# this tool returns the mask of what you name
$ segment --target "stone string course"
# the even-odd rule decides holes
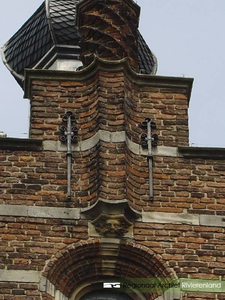
[[[86,208],[94,204],[100,198],[112,201],[128,200],[129,204],[139,212],[149,213],[188,214],[194,216],[224,217],[225,213],[225,159],[170,157],[155,155],[153,160],[154,202],[149,202],[148,162],[145,156],[132,152],[125,142],[109,142],[101,141],[86,151],[73,152],[72,175],[72,198],[69,204],[66,199],[67,181],[66,152],[54,150],[22,151],[0,150],[0,204],[60,208]],[[190,89],[183,81],[175,85],[169,80],[150,76],[136,77],[120,70],[111,72],[109,67],[107,71],[99,70],[83,81],[84,70],[72,81],[49,73],[49,80],[37,72],[36,78],[31,80],[31,119],[30,130],[31,138],[40,139],[46,142],[59,141],[62,117],[68,110],[75,114],[79,141],[84,141],[92,137],[100,130],[111,132],[125,131],[128,138],[136,144],[140,144],[140,136],[143,131],[139,124],[147,117],[151,117],[158,125],[153,133],[159,134],[159,146],[173,147],[188,146],[188,118],[187,113]],[[161,224],[153,221],[135,221],[132,241],[157,256],[164,267],[164,273],[171,269],[177,277],[192,278],[224,279],[225,274],[225,249],[224,226],[215,225],[174,224],[173,220]],[[77,243],[86,243],[90,237],[88,230],[88,220],[21,216],[3,216],[0,210],[0,270],[44,271],[48,262],[53,260],[53,266],[57,265],[57,260],[66,248]],[[41,290],[39,284],[14,281],[8,282],[3,280],[0,284],[0,300],[51,300],[56,298]],[[117,273],[132,274],[137,249],[126,244],[126,239],[122,239],[119,255],[122,259],[114,261]],[[225,294],[211,294],[190,293],[182,295],[184,300],[225,299]],[[70,296],[73,289],[70,280],[67,286],[51,277],[52,282],[65,296]],[[97,255],[90,265],[79,265],[80,278],[84,278],[82,272],[92,267],[93,275],[95,270],[101,270]],[[100,249],[93,246],[94,242],[87,245],[87,251]],[[131,261],[127,260],[127,251],[129,247]],[[143,267],[143,275],[149,274]],[[149,294],[146,299],[154,299]],[[45,275],[51,279],[48,271]],[[77,270],[71,261],[71,266]]]

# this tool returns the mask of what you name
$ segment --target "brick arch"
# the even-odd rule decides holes
[[[127,242],[124,240],[110,239],[89,239],[89,240],[76,243],[69,246],[65,249],[55,255],[49,262],[43,271],[43,275],[54,289],[61,292],[65,297],[69,297],[77,287],[83,283],[91,280],[119,278],[175,278],[175,275],[162,260],[162,259],[151,250],[144,246],[131,242]],[[158,296],[151,294],[145,294],[146,299],[151,300],[155,299]]]

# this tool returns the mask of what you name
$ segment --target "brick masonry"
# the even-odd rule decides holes
[[[82,281],[108,275],[115,277],[122,273],[124,277],[158,276],[184,278],[223,279],[225,274],[225,263],[224,256],[225,246],[223,217],[225,208],[225,158],[186,157],[176,149],[188,146],[188,109],[192,80],[183,78],[170,78],[135,74],[125,61],[115,62],[107,62],[97,59],[92,65],[77,73],[31,70],[26,73],[26,95],[31,101],[30,137],[45,142],[59,142],[62,117],[68,110],[75,114],[79,143],[83,143],[94,137],[100,130],[111,133],[120,133],[136,145],[140,145],[140,136],[143,131],[139,124],[147,117],[151,117],[156,123],[157,127],[153,132],[159,134],[159,147],[170,147],[176,150],[178,155],[155,155],[153,160],[154,202],[149,201],[149,172],[146,156],[133,152],[126,141],[99,141],[84,151],[74,151],[72,167],[72,198],[70,202],[66,199],[67,175],[66,152],[62,150],[28,147],[24,151],[4,146],[6,139],[0,139],[0,205],[24,206],[46,208],[77,209],[81,210],[95,204],[99,198],[114,202],[126,199],[131,207],[144,216],[158,216],[168,214],[168,220],[164,223],[147,217],[135,221],[131,239],[122,238],[116,241],[104,240],[90,236],[88,221],[80,213],[75,217],[63,218],[55,218],[37,215],[14,215],[0,214],[0,270],[9,271],[34,271],[48,279],[51,284],[67,298],[71,296],[76,286]],[[16,277],[9,283],[5,276],[0,283],[0,300],[23,300],[56,299],[37,282],[19,282]],[[186,300],[225,299],[225,294],[201,293],[183,293],[181,298]],[[202,217],[205,223],[190,221],[189,225],[179,218],[182,214],[189,220]],[[220,223],[207,224],[207,220],[213,221],[220,217]],[[157,295],[147,294],[146,299],[156,299]]]

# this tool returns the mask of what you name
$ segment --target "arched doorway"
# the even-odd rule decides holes
[[[43,273],[43,279],[47,280],[44,292],[54,297],[54,300],[89,300],[166,300],[180,299],[179,295],[174,296],[174,291],[168,291],[164,296],[164,291],[159,293],[149,290],[144,292],[138,289],[127,291],[120,291],[119,295],[115,295],[108,294],[113,291],[109,289],[105,292],[104,283],[109,282],[113,282],[131,278],[163,278],[166,280],[176,279],[175,274],[159,256],[147,247],[129,241],[117,239],[91,239],[71,245],[59,252],[50,260]],[[106,299],[107,294],[113,299]],[[102,294],[94,294],[103,290]]]
[[[133,300],[128,295],[120,293],[115,292],[111,292],[104,290],[102,291],[97,291],[91,292],[85,295],[80,299],[82,300]]]

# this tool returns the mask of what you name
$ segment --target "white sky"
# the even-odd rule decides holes
[[[190,104],[189,115],[190,137],[190,145],[205,146],[218,146],[225,147],[225,119],[224,115],[225,107],[224,77],[225,61],[225,39],[224,35],[225,23],[225,0],[136,0],[141,7],[140,30],[150,48],[158,58],[158,75],[195,78]],[[8,136],[19,137],[27,137],[29,126],[29,101],[23,99],[23,92],[4,65],[0,61],[0,131],[6,132]],[[1,46],[10,38],[41,4],[42,0],[19,0],[6,1],[0,0],[1,6],[0,29],[1,27],[0,42]]]

